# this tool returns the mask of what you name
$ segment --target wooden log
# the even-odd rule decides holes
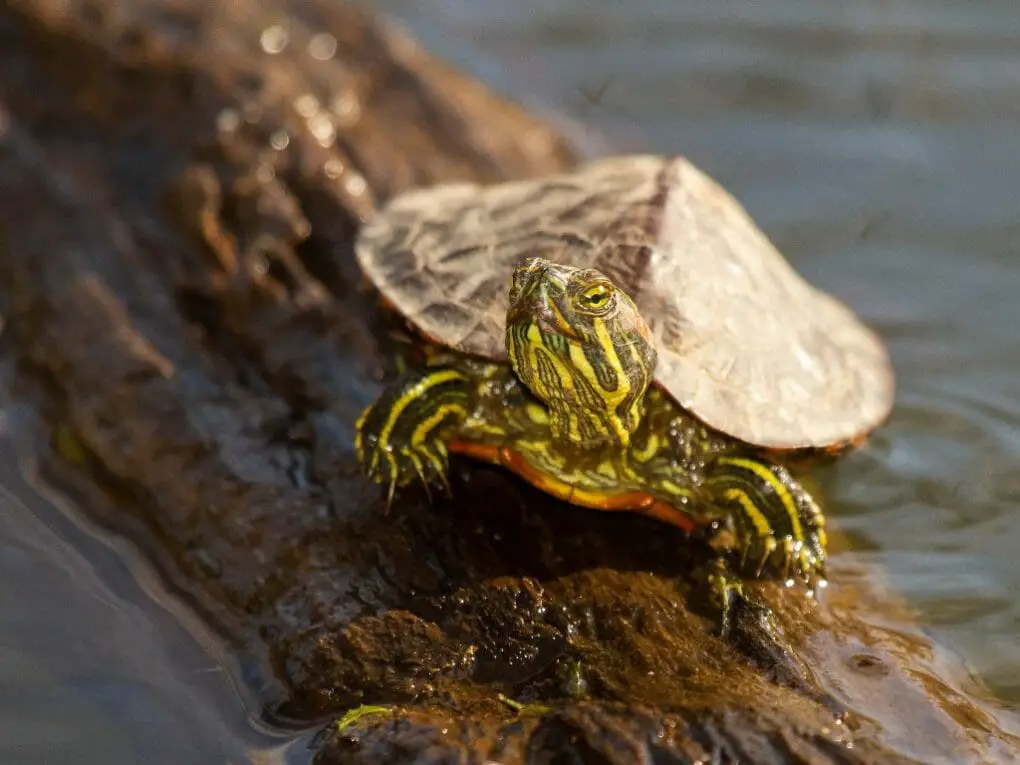
[[[352,236],[380,202],[409,187],[449,180],[495,181],[556,171],[575,162],[574,149],[546,125],[420,50],[414,42],[354,5],[330,0],[206,3],[193,0],[13,0],[0,8],[0,306],[7,323],[1,350],[18,368],[15,395],[27,405],[47,436],[36,448],[47,474],[98,518],[142,545],[174,586],[235,645],[272,720],[310,723],[368,703],[394,706],[322,739],[321,762],[648,762],[652,761],[829,762],[994,761],[1016,747],[988,713],[953,692],[923,660],[930,646],[861,623],[859,593],[839,586],[826,605],[765,588],[817,694],[781,683],[709,632],[709,621],[688,607],[686,572],[696,556],[681,533],[635,516],[613,516],[562,506],[496,470],[458,461],[453,470],[454,500],[434,503],[410,494],[389,513],[355,467],[351,426],[389,364],[388,320],[361,279],[352,255]],[[519,717],[499,695],[536,702]],[[848,710],[841,721],[819,699],[827,694]]]

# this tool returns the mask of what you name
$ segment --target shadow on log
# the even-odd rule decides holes
[[[360,278],[352,253],[352,236],[378,203],[409,187],[451,180],[495,181],[556,171],[572,164],[575,153],[547,126],[427,55],[411,41],[351,4],[322,0],[301,3],[75,0],[13,0],[0,10],[0,307],[7,322],[1,352],[15,366],[14,395],[39,416],[22,420],[26,435],[39,424],[48,437],[38,450],[45,472],[105,524],[136,539],[178,589],[238,648],[270,719],[295,725],[323,721],[364,703],[395,707],[323,736],[317,757],[322,763],[499,762],[986,762],[1009,758],[1016,744],[991,717],[930,672],[928,644],[860,623],[858,593],[837,584],[823,608],[795,593],[764,589],[819,694],[783,686],[709,633],[709,622],[687,609],[685,574],[699,554],[680,533],[636,516],[615,516],[562,506],[493,468],[455,462],[452,502],[408,495],[386,514],[380,492],[357,475],[352,446],[352,422],[378,391],[391,354],[385,318]],[[829,693],[849,712],[841,721],[814,698]],[[322,31],[337,39],[335,55],[311,42]],[[536,705],[515,711],[499,695]]]

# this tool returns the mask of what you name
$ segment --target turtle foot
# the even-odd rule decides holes
[[[724,511],[725,525],[734,532],[736,539],[735,551],[739,554],[741,572],[757,579],[766,574],[779,576],[785,581],[800,581],[809,587],[824,586],[827,539],[824,514],[815,500],[785,466],[759,459],[725,454],[709,465],[705,481],[712,502]]]
[[[384,444],[377,441],[367,444],[363,456],[359,453],[359,459],[368,477],[374,482],[387,487],[387,509],[391,506],[397,487],[405,487],[418,480],[431,499],[431,487],[438,484],[449,494],[450,490],[446,475],[448,464],[448,452],[445,443],[439,440],[414,445],[404,445]]]
[[[449,454],[445,437],[466,415],[466,378],[460,371],[449,369],[439,369],[424,375],[414,372],[407,372],[385,390],[375,402],[366,408],[356,424],[356,452],[363,471],[376,483],[388,486],[387,508],[391,505],[396,489],[419,480],[431,496],[431,485],[440,485],[450,492],[446,476],[449,460]]]

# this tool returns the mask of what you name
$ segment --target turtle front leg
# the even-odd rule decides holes
[[[824,584],[826,551],[825,518],[820,508],[812,497],[784,466],[746,456],[723,455],[713,460],[706,468],[703,486],[708,492],[708,502],[725,512],[725,517],[731,521],[736,538],[736,551],[740,556],[740,568],[757,578],[768,570],[777,573],[785,580],[797,578],[809,585]]]
[[[811,681],[809,672],[777,627],[772,609],[739,575],[738,570],[759,577],[766,573],[778,573],[784,580],[799,579],[810,586],[822,586],[825,581],[826,539],[824,515],[813,498],[785,467],[766,461],[745,456],[725,455],[717,458],[706,467],[703,485],[708,491],[708,501],[724,513],[736,538],[732,555],[723,555],[704,566],[698,572],[707,582],[706,592],[712,602],[712,610],[719,621],[719,634],[768,670],[776,682],[800,690],[841,715],[839,704]]]
[[[446,477],[448,462],[447,441],[468,416],[474,392],[472,381],[465,373],[453,368],[437,368],[424,373],[409,370],[388,386],[377,400],[363,411],[356,424],[355,446],[359,462],[367,475],[377,483],[388,484],[387,507],[391,504],[396,487],[408,485],[416,479],[421,481],[428,491],[430,484],[437,482],[448,488]]]

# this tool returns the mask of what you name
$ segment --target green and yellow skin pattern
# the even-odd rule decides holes
[[[641,512],[690,531],[707,526],[730,532],[734,560],[742,574],[757,577],[767,573],[815,585],[825,583],[825,519],[818,505],[783,465],[768,460],[747,445],[708,429],[653,385],[656,353],[650,332],[631,299],[598,270],[561,266],[533,257],[520,262],[512,277],[505,335],[510,365],[471,358],[435,345],[428,346],[423,367],[403,373],[361,416],[356,427],[356,450],[362,466],[371,479],[388,486],[390,501],[396,488],[420,480],[424,485],[444,484],[450,452],[504,466],[537,487],[565,501],[590,508]]]

